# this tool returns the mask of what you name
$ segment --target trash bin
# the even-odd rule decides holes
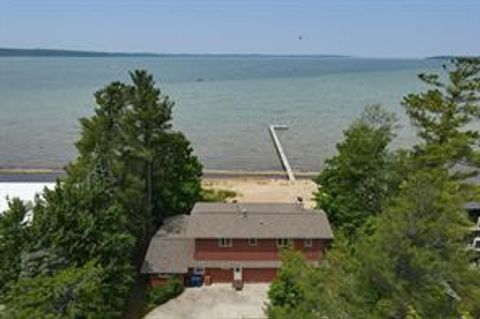
[[[203,284],[203,277],[200,275],[192,275],[190,278],[190,286],[193,287],[201,287]]]

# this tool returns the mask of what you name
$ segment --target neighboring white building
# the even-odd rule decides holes
[[[41,193],[45,187],[52,189],[55,185],[55,183],[45,183],[41,182],[35,183],[34,182],[28,183],[4,182],[6,183],[0,183],[0,214],[8,208],[7,197],[11,199],[12,198],[17,197],[24,201],[31,201],[35,198],[35,194]]]

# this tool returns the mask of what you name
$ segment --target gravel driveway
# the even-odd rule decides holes
[[[266,301],[269,284],[246,284],[242,291],[235,291],[230,284],[215,284],[211,286],[204,286],[200,288],[188,288],[178,297],[152,310],[144,319],[256,319],[265,318],[263,310]]]

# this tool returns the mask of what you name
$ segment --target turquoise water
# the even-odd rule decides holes
[[[128,71],[137,68],[147,69],[154,74],[161,89],[176,101],[174,112],[174,127],[183,131],[192,142],[196,153],[208,169],[276,170],[281,168],[267,129],[268,124],[286,124],[290,130],[278,134],[293,168],[297,170],[309,171],[321,168],[324,160],[335,152],[335,145],[342,136],[342,132],[366,105],[379,103],[398,113],[400,121],[395,146],[412,144],[415,135],[405,118],[399,102],[405,94],[423,88],[415,75],[421,72],[441,70],[441,62],[433,60],[405,60],[302,57],[225,57],[104,58],[0,58],[0,166],[61,166],[76,155],[73,145],[79,134],[78,118],[90,115],[94,107],[93,92],[113,80],[128,80]]]

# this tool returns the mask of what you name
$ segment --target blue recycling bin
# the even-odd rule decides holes
[[[194,275],[190,276],[190,286],[193,287],[201,287],[203,284],[203,276],[201,275]]]

